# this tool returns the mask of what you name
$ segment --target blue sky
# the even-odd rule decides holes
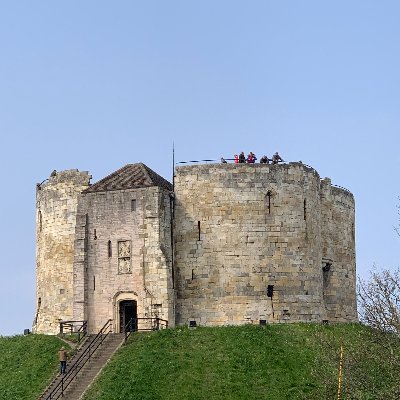
[[[356,196],[357,269],[365,277],[374,264],[392,269],[399,265],[399,238],[392,227],[398,223],[399,188],[400,76],[400,1],[310,1],[174,1],[97,1],[84,2],[24,1],[3,2],[0,6],[0,163],[2,174],[0,205],[1,228],[0,335],[21,333],[32,325],[35,309],[35,185],[48,177],[51,171],[75,168],[91,171],[94,182],[127,163],[143,162],[167,179],[172,177],[172,145],[174,141],[176,161],[229,157],[242,150],[247,154],[251,149],[258,157],[278,151],[288,161],[301,161],[315,168],[322,178],[331,177],[332,183],[348,188]]]

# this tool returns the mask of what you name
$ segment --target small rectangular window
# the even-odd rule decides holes
[[[131,202],[131,211],[136,211],[136,199],[132,199]]]

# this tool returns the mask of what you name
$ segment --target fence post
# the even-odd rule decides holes
[[[341,398],[341,388],[343,369],[343,346],[341,346],[340,351],[340,361],[339,365],[338,382],[338,394],[337,399],[340,400]]]

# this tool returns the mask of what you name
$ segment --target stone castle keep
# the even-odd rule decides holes
[[[113,319],[114,332],[120,332],[131,317],[167,319],[170,327],[196,321],[197,325],[220,325],[254,323],[264,320],[268,323],[310,321],[348,322],[356,320],[355,207],[353,195],[345,189],[333,186],[329,178],[321,179],[315,170],[299,162],[284,164],[207,164],[176,167],[174,173],[174,186],[142,163],[127,165],[91,186],[89,173],[76,170],[54,171],[46,182],[37,185],[37,304],[33,330],[42,333],[58,334],[60,321],[87,320],[89,332],[97,332],[108,319]]]

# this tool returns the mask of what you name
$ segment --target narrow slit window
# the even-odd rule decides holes
[[[39,211],[38,215],[39,223],[39,230],[41,233],[42,229],[42,214],[40,210]]]
[[[97,240],[97,236],[96,229],[94,229],[94,240]]]
[[[201,224],[199,220],[198,222],[198,239],[200,242],[201,238]]]
[[[136,211],[137,204],[136,199],[132,199],[131,202],[131,211]]]
[[[93,277],[93,291],[97,290],[96,289],[96,280],[94,275]]]
[[[265,201],[266,211],[267,214],[271,214],[271,208],[272,200],[271,202],[272,195],[271,191],[268,191],[265,197]]]
[[[305,219],[306,221],[307,210],[307,206],[306,199],[304,199],[303,208],[304,221]]]
[[[108,257],[111,258],[112,256],[112,244],[110,239],[108,242]]]

